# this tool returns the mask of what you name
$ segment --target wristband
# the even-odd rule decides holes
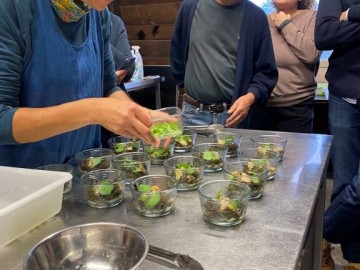
[[[279,25],[278,30],[281,32],[290,22],[291,24],[291,20],[287,19],[285,20]]]

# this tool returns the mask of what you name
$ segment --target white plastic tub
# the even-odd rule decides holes
[[[27,169],[0,166],[0,248],[4,246],[28,231],[51,217],[60,211],[62,205],[63,191],[64,183],[70,180],[73,176],[69,173]]]

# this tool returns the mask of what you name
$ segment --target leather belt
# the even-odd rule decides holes
[[[221,113],[225,111],[230,108],[231,104],[229,103],[213,104],[205,104],[201,103],[194,99],[190,97],[186,94],[184,94],[184,101],[191,105],[192,106],[198,108],[196,109],[211,111],[209,112],[216,113]]]

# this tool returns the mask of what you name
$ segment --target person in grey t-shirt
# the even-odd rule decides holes
[[[183,117],[184,125],[205,125],[217,123],[223,124],[229,127],[235,127],[241,122],[246,123],[245,119],[251,106],[256,103],[265,105],[277,80],[278,75],[266,15],[259,7],[247,0],[185,0],[180,9],[177,18],[171,45],[171,69],[178,88],[184,88],[185,94],[183,98]]]

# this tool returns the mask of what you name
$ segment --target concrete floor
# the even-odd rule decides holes
[[[343,268],[347,263],[348,262],[344,260],[342,256],[342,253],[340,245],[332,245],[333,248],[334,246],[334,250],[332,252],[332,256],[335,262],[336,268],[334,269],[339,270],[343,270]],[[325,201],[326,207],[329,204],[332,190],[333,182],[334,181],[330,178],[327,179],[326,192],[326,203]]]

